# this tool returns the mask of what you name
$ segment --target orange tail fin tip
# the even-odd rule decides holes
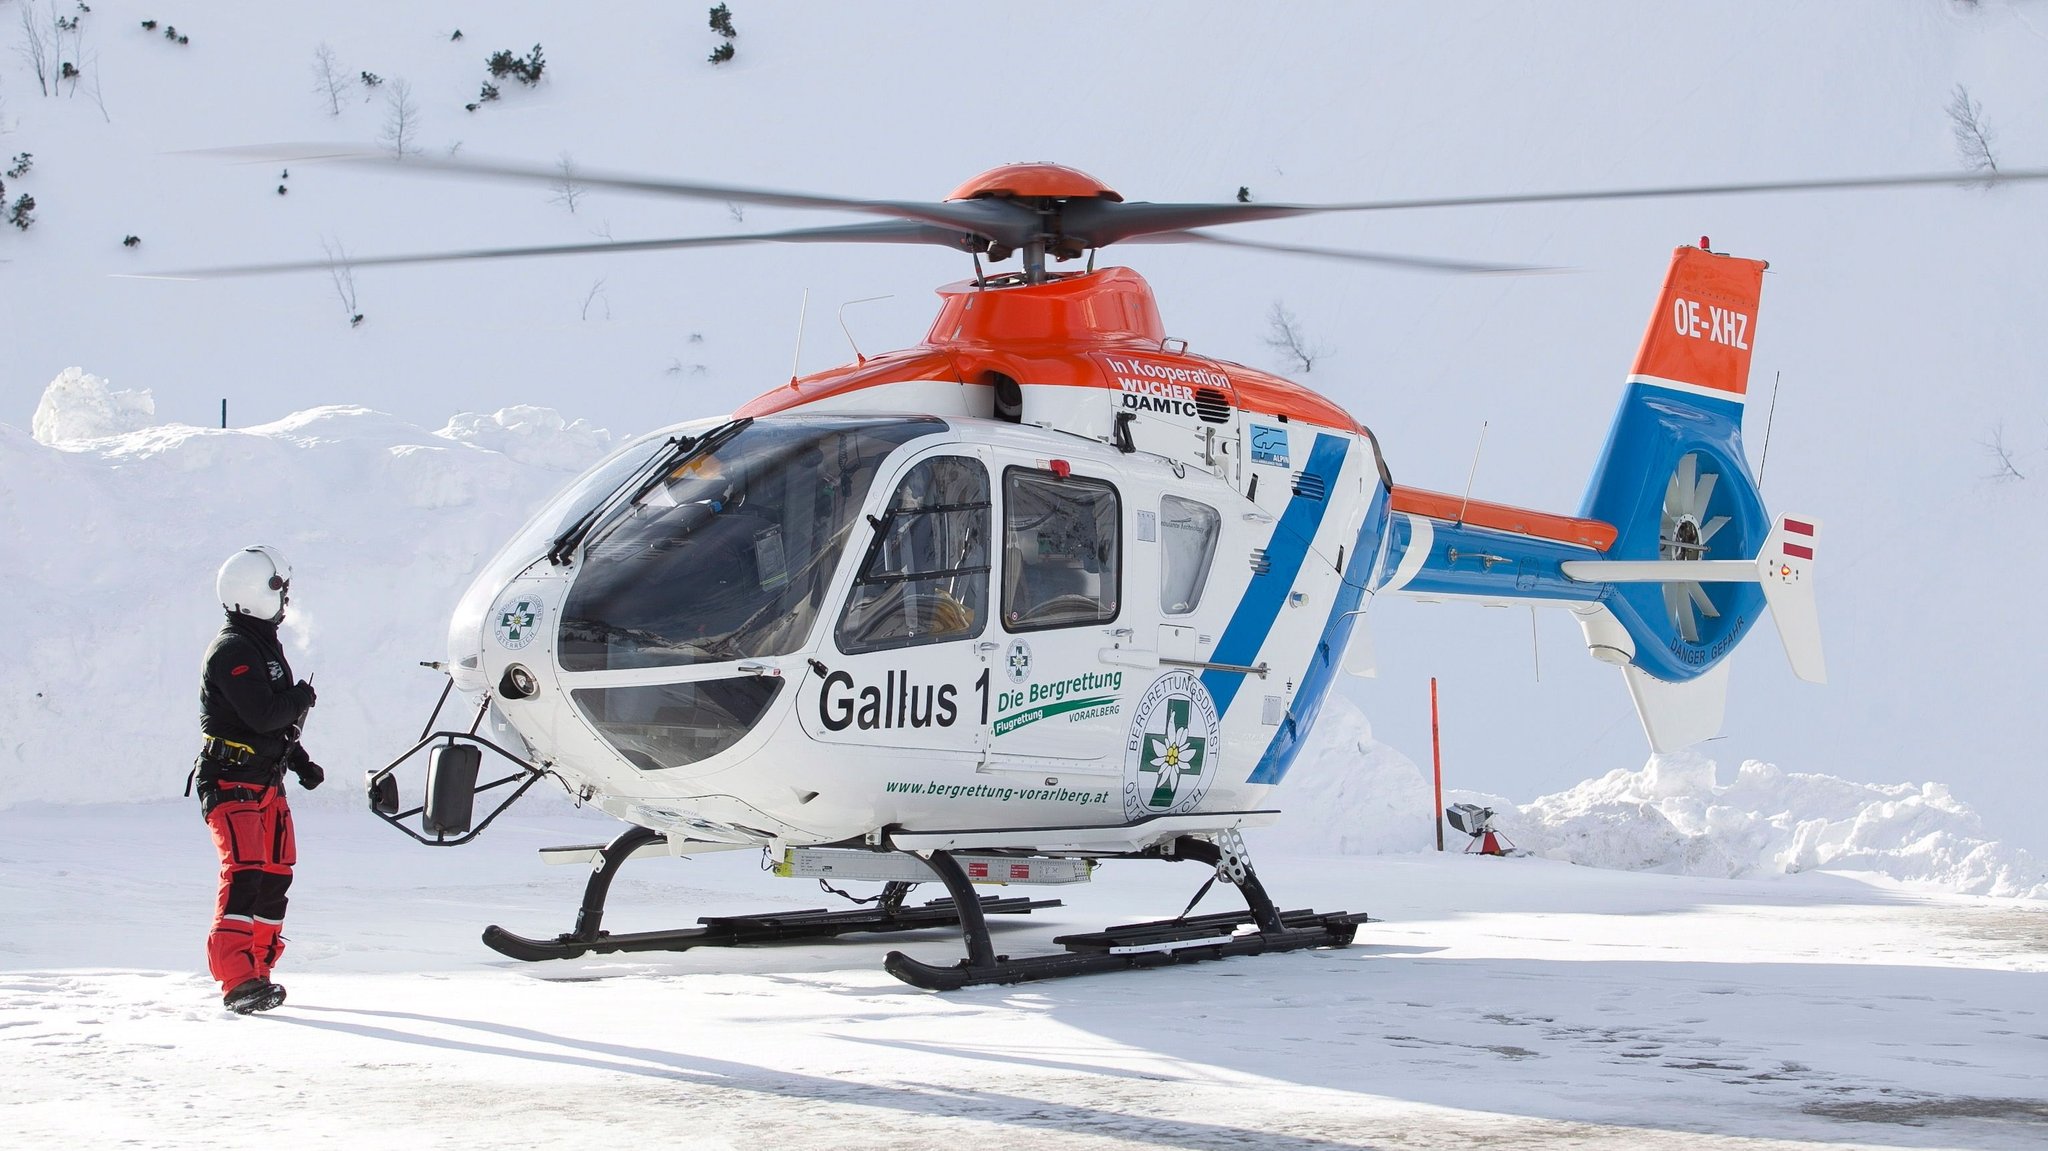
[[[1738,399],[1746,393],[1765,261],[1720,255],[1700,248],[1682,246],[1676,249],[1657,309],[1653,313],[1631,372],[1631,379],[1677,385]]]

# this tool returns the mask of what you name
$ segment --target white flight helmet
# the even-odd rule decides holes
[[[217,574],[217,594],[222,605],[227,611],[272,621],[281,620],[287,602],[292,570],[289,564],[276,549],[267,545],[254,545],[230,555]]]

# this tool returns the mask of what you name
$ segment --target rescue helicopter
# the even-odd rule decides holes
[[[1262,243],[1202,229],[1330,211],[1985,182],[1963,174],[1324,205],[1131,203],[1090,174],[1048,162],[985,171],[938,203],[868,200],[578,172],[591,187],[879,216],[871,222],[764,233],[351,259],[353,266],[764,242],[934,243],[972,256],[973,276],[938,288],[939,311],[922,343],[773,386],[729,414],[639,436],[567,486],[485,564],[452,613],[441,702],[413,747],[367,777],[371,809],[422,844],[465,844],[543,778],[630,825],[608,844],[549,849],[544,857],[591,868],[575,926],[550,938],[486,928],[484,943],[521,961],[958,926],[967,956],[950,964],[890,951],[885,970],[916,987],[943,990],[1351,943],[1365,914],[1282,910],[1261,884],[1242,835],[1276,819],[1276,798],[1339,672],[1373,673],[1368,608],[1385,597],[1559,607],[1574,614],[1591,656],[1619,669],[1652,748],[1670,752],[1716,733],[1722,721],[1730,654],[1768,609],[1797,676],[1826,679],[1814,588],[1821,519],[1767,511],[1744,452],[1743,422],[1765,262],[1687,245],[1676,248],[1579,510],[1561,514],[1404,486],[1366,423],[1298,382],[1200,353],[1172,336],[1139,272],[1094,261],[1111,243],[1172,242],[1271,248],[1443,272],[1530,271],[1526,268]],[[612,934],[601,926],[611,882],[629,858],[762,849],[780,876],[883,884],[857,907],[702,919],[695,928]],[[1085,882],[1104,860],[1187,861],[1238,891],[1247,907],[1060,936],[1054,954],[997,955],[987,919],[1057,905],[1057,900],[978,895],[977,886]],[[551,183],[559,172],[507,162],[411,159],[405,171]],[[406,807],[397,772],[425,753],[425,798]],[[263,155],[377,165],[369,153],[299,149]],[[453,691],[473,699],[473,722],[435,727]],[[325,261],[205,271],[213,275],[325,269]],[[510,762],[511,774],[480,782],[485,754]],[[932,881],[947,898],[913,904],[911,888]],[[479,820],[477,797],[509,787]]]

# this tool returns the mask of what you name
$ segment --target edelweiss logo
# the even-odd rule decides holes
[[[544,610],[541,602],[536,596],[518,595],[501,602],[494,612],[494,632],[497,642],[506,649],[519,650],[529,645],[539,632]]]
[[[1213,701],[1195,675],[1176,670],[1158,678],[1137,704],[1127,744],[1124,796],[1127,818],[1190,811],[1199,804],[1215,774],[1212,752],[1219,734],[1217,713]]]
[[[1009,679],[1014,683],[1024,683],[1030,676],[1032,659],[1030,649],[1026,642],[1020,639],[1012,642],[1008,649],[1006,657],[1006,668]]]
[[[1155,784],[1147,805],[1152,808],[1171,808],[1183,777],[1199,777],[1202,773],[1204,756],[1208,743],[1207,738],[1191,734],[1189,727],[1190,701],[1172,698],[1166,706],[1166,731],[1161,734],[1147,734],[1140,754],[1139,773],[1155,775]]]

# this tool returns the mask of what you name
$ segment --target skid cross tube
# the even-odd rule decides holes
[[[996,962],[992,941],[976,895],[965,872],[948,851],[934,850],[922,856],[930,868],[938,875],[960,910],[959,920],[968,953],[966,962],[969,967],[987,967]]]
[[[598,938],[610,886],[621,866],[640,846],[665,839],[662,834],[646,827],[634,825],[622,832],[602,850],[586,886],[584,897],[573,929],[567,938],[583,941],[592,941]]]
[[[1232,881],[1241,894],[1261,931],[1276,932],[1283,929],[1281,914],[1247,861],[1243,875]],[[1183,837],[1176,841],[1176,852],[1179,856],[1216,866],[1222,863],[1222,851],[1215,843],[1191,837]]]

